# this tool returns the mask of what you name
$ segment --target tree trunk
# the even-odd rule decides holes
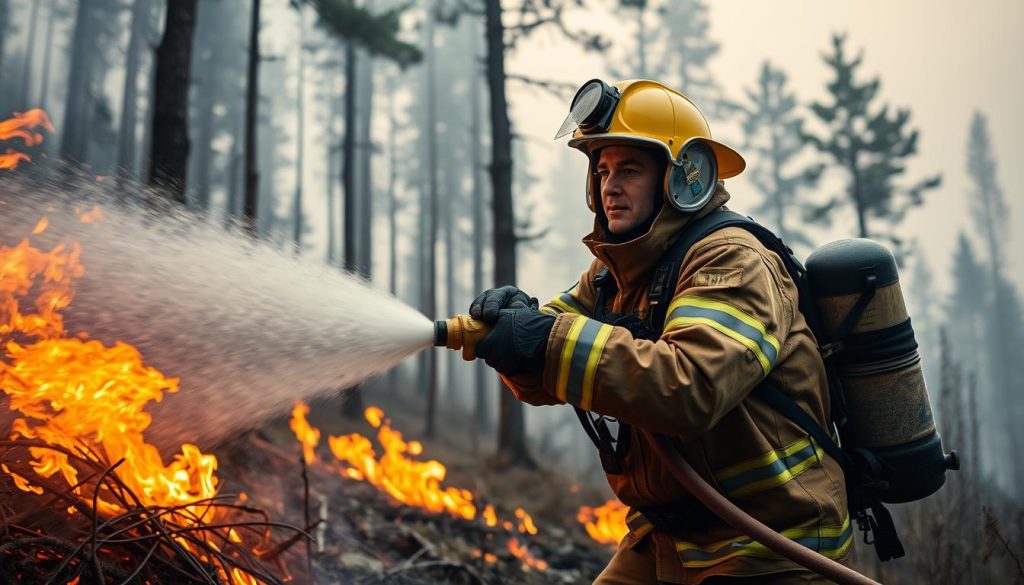
[[[5,42],[7,38],[9,23],[9,4],[8,0],[0,0],[0,88],[3,84],[5,67],[3,66],[5,53]]]
[[[49,90],[54,39],[54,30],[57,18],[57,0],[50,0],[47,24],[47,28],[44,41],[44,53],[42,69],[42,77],[40,85],[39,98],[39,107],[45,110],[49,109],[47,106]],[[0,47],[0,71],[2,71],[2,47]]]
[[[118,175],[124,177],[133,177],[135,173],[136,134],[138,86],[137,78],[139,66],[141,48],[147,28],[149,0],[136,0],[133,8],[130,38],[126,56],[125,71],[117,160]],[[47,51],[52,40],[47,40]],[[52,17],[50,27],[52,33]]]
[[[398,297],[397,276],[397,246],[398,236],[397,229],[398,203],[396,193],[396,187],[398,175],[397,168],[397,142],[395,138],[398,124],[395,112],[393,94],[387,93],[388,129],[387,147],[388,151],[388,178],[387,185],[389,254],[388,267],[388,276],[389,290],[392,296]],[[392,392],[396,392],[398,387],[398,368],[392,368],[389,372],[389,386]]]
[[[294,225],[293,240],[296,254],[301,253],[302,241],[303,219],[302,203],[303,195],[304,143],[305,135],[304,112],[304,102],[305,26],[303,4],[299,3],[296,8],[299,22],[298,67],[296,117],[297,134],[296,139],[296,166],[295,171],[296,177],[293,216]]]
[[[345,60],[345,94],[344,111],[345,121],[343,147],[343,169],[342,169],[344,221],[344,269],[351,273],[357,270],[357,253],[356,244],[357,196],[355,186],[355,147],[357,127],[356,117],[357,65],[357,53],[354,42],[350,40],[346,43]],[[357,419],[362,414],[363,406],[361,387],[357,385],[347,390],[345,402],[342,407],[342,413],[346,418]]]
[[[22,81],[20,91],[20,107],[26,109],[30,108],[30,92],[32,71],[33,69],[32,65],[34,60],[39,16],[39,11],[43,0],[34,0],[32,4],[27,41],[25,49],[23,73]]]
[[[425,31],[426,75],[427,94],[426,99],[426,123],[428,182],[427,188],[428,200],[424,212],[427,216],[427,235],[423,284],[423,312],[432,318],[437,311],[436,290],[436,270],[437,266],[436,253],[438,223],[437,126],[435,20],[434,12],[428,5]],[[426,373],[427,395],[425,430],[426,437],[430,438],[435,435],[436,411],[438,388],[438,371],[437,352],[427,352],[427,369]]]
[[[472,171],[472,211],[473,227],[472,236],[473,294],[478,294],[483,291],[484,283],[483,267],[485,242],[485,182],[482,173],[483,168],[482,155],[483,145],[481,139],[483,135],[481,103],[480,38],[483,32],[478,26],[470,26],[471,44],[471,65],[470,90],[471,110],[470,131],[471,135],[469,140]],[[473,444],[474,450],[478,449],[481,434],[490,430],[489,418],[490,408],[489,375],[485,364],[477,359],[474,363],[474,393]]]
[[[192,41],[196,22],[197,0],[175,0],[168,2],[165,30],[163,39],[156,53],[156,74],[153,110],[153,131],[154,135],[150,165],[149,184],[166,190],[165,194],[184,205],[189,145],[188,126],[188,103],[190,80]]]
[[[500,0],[486,0],[487,75],[489,88],[492,141],[492,160],[491,165],[494,265],[495,285],[516,284],[516,239],[512,200],[512,139],[506,91],[504,27],[501,20],[502,12]],[[526,448],[524,415],[522,405],[509,390],[505,389],[501,394],[497,457],[501,464],[529,466],[535,465]]]
[[[327,263],[334,267],[338,261],[338,227],[339,221],[335,181],[338,180],[337,161],[337,136],[335,131],[339,117],[339,103],[341,99],[341,91],[337,83],[337,76],[329,94],[329,122],[327,132],[327,170],[328,224]]]
[[[259,40],[261,0],[252,0],[250,19],[245,123],[244,186],[243,220],[249,232],[256,235],[258,228],[259,172],[257,163],[258,151],[258,135],[259,74],[261,59]]]
[[[67,90],[60,153],[62,159],[84,164],[87,138],[86,114],[92,101],[89,90],[93,57],[88,48],[90,38],[92,34],[91,0],[79,0],[74,30],[71,43],[69,73],[66,89]]]
[[[372,275],[373,193],[373,176],[372,172],[373,146],[372,127],[374,96],[374,59],[367,51],[361,51],[357,61],[357,102],[360,111],[358,117],[359,162],[358,171],[360,196],[358,213],[360,228],[358,234],[357,256],[360,276],[370,281]],[[373,1],[367,0],[362,4],[364,9],[371,10]]]
[[[356,248],[356,220],[355,161],[356,115],[356,90],[357,54],[353,41],[347,41],[345,53],[345,70],[344,133],[342,159],[342,167],[344,230],[344,269],[350,272],[355,272],[357,267]]]
[[[195,206],[202,211],[208,211],[210,202],[211,164],[214,153],[212,148],[213,130],[213,119],[215,102],[214,75],[219,75],[219,71],[214,73],[207,78],[205,85],[200,88],[202,97],[198,106],[200,118],[198,122],[197,135],[198,155],[195,159]]]
[[[398,123],[394,108],[394,100],[393,95],[388,93],[388,179],[387,186],[389,245],[388,280],[390,293],[394,296],[398,296],[397,281],[397,225],[398,205],[396,193],[397,174],[397,144],[395,139]]]
[[[457,225],[456,218],[456,197],[461,203],[462,197],[462,186],[460,169],[462,165],[457,163],[454,157],[449,156],[445,158],[445,192],[441,205],[444,231],[445,303],[444,316],[456,315],[456,292],[457,286],[456,275],[457,267],[455,249]],[[445,352],[444,396],[446,400],[453,401],[455,394],[455,378],[458,367],[457,359],[462,360],[455,351]],[[449,146],[454,138],[450,132],[446,136]]]
[[[646,52],[647,54],[647,33],[644,18],[646,10],[646,2],[642,2],[636,7],[637,15],[637,54],[639,67],[638,78],[644,79],[648,78]]]

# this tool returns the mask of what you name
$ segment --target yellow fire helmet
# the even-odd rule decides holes
[[[725,179],[738,175],[745,167],[745,161],[736,151],[712,139],[708,123],[700,111],[687,96],[658,82],[647,80],[627,80],[610,85],[596,78],[584,84],[575,95],[568,116],[556,135],[556,139],[573,132],[568,145],[586,154],[590,160],[587,187],[587,205],[596,213],[594,193],[599,193],[596,153],[608,145],[653,146],[664,150],[670,163],[666,168],[663,190],[666,202],[683,212],[694,212],[703,207],[713,195],[719,178]]]

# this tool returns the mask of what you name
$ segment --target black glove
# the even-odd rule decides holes
[[[470,316],[491,325],[497,322],[500,310],[514,308],[531,308],[536,310],[539,306],[537,299],[530,296],[514,286],[505,286],[497,288],[490,289],[479,295],[472,303],[469,310]]]
[[[500,310],[493,329],[476,347],[477,356],[484,359],[487,364],[505,376],[513,376],[528,372],[539,372],[544,368],[548,338],[556,320],[554,316],[543,313],[531,308]]]

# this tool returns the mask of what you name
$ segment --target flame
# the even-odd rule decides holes
[[[617,500],[613,499],[596,508],[585,506],[581,507],[576,519],[583,524],[590,537],[599,543],[617,545],[628,532],[626,518],[629,508]]]
[[[329,449],[344,466],[340,472],[351,479],[367,481],[393,497],[398,502],[437,513],[446,513],[469,520],[477,518],[477,508],[469,491],[452,487],[440,488],[448,470],[438,461],[416,461],[409,458],[423,454],[423,445],[416,441],[404,441],[402,434],[392,428],[382,409],[370,406],[364,412],[365,419],[377,430],[377,439],[385,453],[378,458],[371,440],[357,433],[340,436],[328,436]],[[526,546],[515,536],[508,540],[508,551],[521,561],[524,570],[545,570],[549,567],[545,561],[533,557]],[[531,516],[521,508],[516,508],[514,514],[518,522],[504,521],[500,523],[505,532],[536,535],[538,530]],[[293,410],[292,428],[304,449],[308,446],[309,431],[320,433],[309,426],[305,419],[308,408],[299,402]],[[493,505],[487,504],[480,514],[485,526],[494,528],[500,524]],[[497,556],[474,549],[473,556],[491,563],[497,562]]]
[[[516,508],[514,514],[519,519],[518,532],[533,535],[537,535],[537,529],[531,517],[521,508]]]
[[[392,429],[381,408],[371,407],[364,412],[365,419],[378,430],[377,439],[385,453],[378,459],[370,440],[358,434],[328,437],[328,443],[331,451],[337,459],[349,466],[341,472],[351,479],[364,480],[384,491],[400,503],[425,509],[432,512],[444,512],[469,520],[475,518],[477,511],[472,495],[468,490],[441,486],[447,474],[447,468],[437,460],[415,461],[409,457],[423,454],[423,445],[416,441],[406,442],[400,432]]]
[[[498,559],[497,556],[492,553],[485,553],[477,548],[472,551],[472,556],[475,558],[482,558],[488,563],[497,563]]]
[[[0,343],[4,351],[0,358],[0,389],[9,396],[10,407],[22,416],[12,422],[11,438],[36,439],[55,447],[78,453],[84,446],[111,464],[121,462],[113,472],[137,497],[140,506],[180,509],[166,516],[169,521],[185,528],[210,520],[210,505],[194,503],[218,495],[217,457],[202,453],[197,446],[185,443],[170,463],[165,464],[155,446],[146,443],[142,435],[152,420],[143,409],[151,401],[160,401],[164,392],[177,392],[179,381],[145,365],[138,350],[120,341],[109,347],[82,334],[69,336],[61,313],[73,301],[72,281],[84,274],[79,246],[60,244],[45,253],[25,239],[13,247],[0,247]],[[96,498],[96,511],[103,516],[125,512],[117,498],[103,489],[78,484],[79,471],[61,451],[43,447],[29,448],[31,470],[40,478],[61,477],[80,499]],[[41,488],[3,466],[3,470],[21,490],[39,493]],[[258,582],[247,574],[233,572],[230,581],[236,585],[254,585]],[[47,226],[44,217],[32,232],[40,234]],[[0,135],[10,127],[0,122]]]
[[[104,221],[104,217],[100,207],[94,205],[92,209],[80,214],[80,221],[85,224],[99,223]]]
[[[518,538],[511,538],[508,542],[508,550],[517,558],[522,562],[524,570],[534,569],[545,570],[548,568],[548,564],[544,561],[536,558],[532,556],[527,547],[519,542]]]
[[[0,141],[18,139],[22,140],[27,147],[35,147],[43,141],[43,134],[37,129],[45,129],[51,133],[55,131],[46,113],[40,109],[33,109],[23,113],[15,113],[13,118],[6,120],[0,121]],[[27,162],[32,159],[26,154],[8,148],[6,153],[0,155],[0,170],[13,170],[23,161]]]
[[[493,505],[488,504],[485,508],[482,515],[486,526],[491,527],[497,526],[498,522],[497,516],[494,509]]]
[[[313,463],[317,461],[315,449],[320,439],[320,431],[309,424],[306,418],[310,411],[308,406],[302,403],[297,403],[293,409],[290,427],[302,444],[304,461],[307,463]]]

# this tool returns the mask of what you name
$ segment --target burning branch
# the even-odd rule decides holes
[[[66,457],[76,468],[90,471],[88,478],[68,491],[57,477],[36,481],[40,493],[51,498],[45,506],[35,506],[5,520],[0,543],[0,576],[8,578],[4,582],[33,583],[55,582],[128,583],[137,578],[153,583],[283,585],[283,581],[261,564],[255,551],[268,543],[271,528],[282,528],[309,539],[308,534],[292,526],[267,520],[264,512],[232,503],[233,496],[220,495],[201,501],[171,506],[147,506],[116,472],[123,460],[110,465],[90,452],[86,445],[76,452],[30,439],[0,441],[0,461],[12,471],[32,465],[24,455],[34,449],[51,449]],[[59,502],[70,511],[58,534],[39,535],[40,529],[60,507],[53,505]],[[124,511],[106,516],[98,504],[101,494]],[[215,522],[203,522],[206,517],[219,519]]]
[[[60,244],[47,253],[34,247],[27,238],[15,247],[0,247],[0,342],[5,352],[0,357],[0,390],[8,396],[10,408],[22,416],[12,422],[10,440],[0,442],[0,475],[21,492],[22,511],[4,519],[0,550],[0,581],[23,583],[127,583],[138,578],[150,583],[277,585],[283,582],[260,564],[255,551],[269,547],[272,528],[281,528],[309,538],[307,533],[289,525],[269,521],[263,512],[231,503],[233,498],[219,494],[216,457],[185,443],[172,462],[165,464],[158,450],[142,437],[151,420],[145,405],[177,390],[179,382],[144,364],[137,349],[121,341],[110,347],[66,331],[62,312],[73,300],[73,281],[84,273],[77,245]],[[20,125],[0,122],[0,136],[16,136],[30,143],[39,139]],[[43,217],[32,231],[34,236],[47,230],[48,221]],[[99,210],[94,208],[87,221],[100,220]],[[49,496],[46,506],[37,505],[39,496]]]
[[[23,113],[15,113],[13,118],[6,120],[0,121],[0,142],[19,139],[23,142],[26,147],[33,147],[41,144],[44,135],[37,129],[44,129],[52,133],[55,131],[46,113],[40,109],[33,109]],[[5,154],[0,154],[0,170],[14,170],[22,161],[26,162],[31,160],[30,156],[9,148]]]

